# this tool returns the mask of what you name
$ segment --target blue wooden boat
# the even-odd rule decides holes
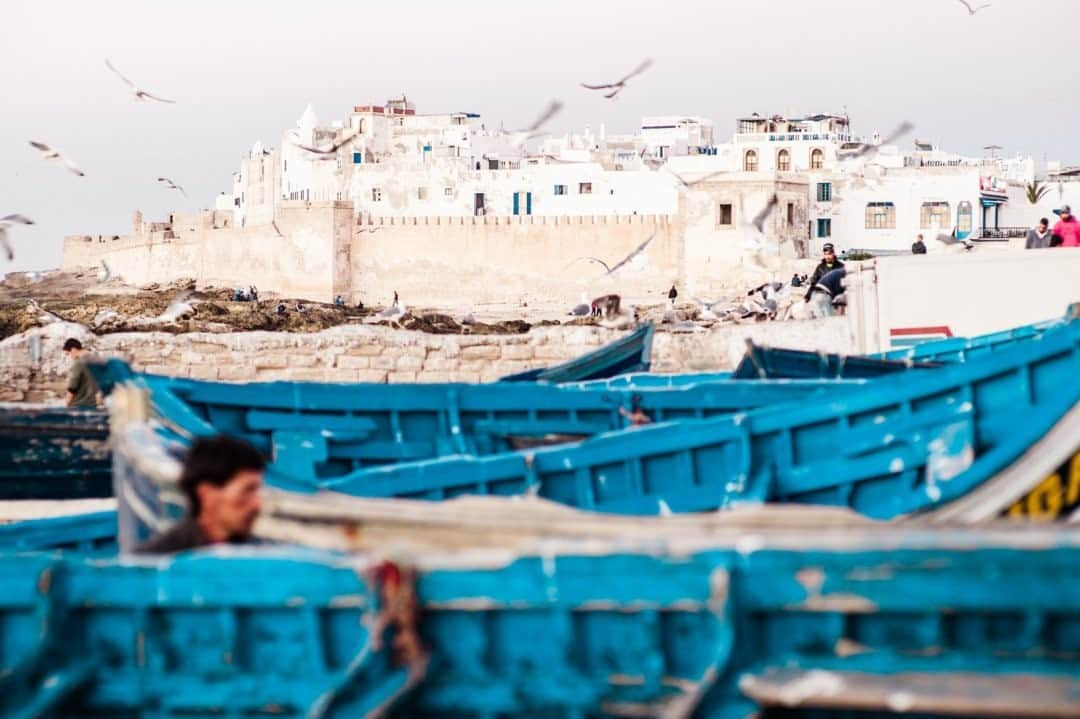
[[[902,361],[908,360],[915,361],[961,362],[995,351],[1016,341],[1036,338],[1049,331],[1080,318],[1080,312],[1073,305],[1066,313],[1065,317],[972,337],[954,337],[922,343],[869,356],[887,360]]]
[[[329,442],[313,432],[281,453],[277,442],[269,476],[271,483],[293,491],[327,490],[357,496],[440,500],[465,495],[533,495],[591,511],[633,514],[659,514],[713,510],[747,503],[776,502],[846,506],[871,517],[888,518],[938,508],[970,492],[1011,465],[1060,422],[1080,398],[1080,324],[1074,323],[969,363],[919,373],[917,382],[908,374],[886,376],[856,389],[709,419],[673,421],[600,434],[579,443],[483,456],[453,456],[360,469],[339,476],[319,474],[326,465]],[[160,491],[158,483],[145,483],[149,506]],[[136,462],[142,451],[136,442],[129,452]]]
[[[240,437],[292,467],[289,471],[317,478],[340,476],[363,468],[458,454],[487,455],[539,444],[575,440],[629,426],[633,406],[638,405],[655,423],[683,418],[701,418],[805,399],[818,393],[861,387],[858,381],[835,383],[788,381],[749,383],[726,380],[672,386],[610,387],[591,383],[559,385],[541,383],[388,385],[384,384],[333,384],[282,382],[233,384],[137,375],[119,360],[111,360],[102,372],[115,377],[125,376],[149,389],[155,411],[167,426],[185,438],[222,432]],[[325,448],[325,457],[313,465],[308,450],[313,444]]]
[[[0,554],[0,714],[6,717],[125,717],[264,716],[339,719],[374,715],[480,717],[696,716],[705,719],[736,719],[773,707],[824,711],[910,712],[919,716],[1074,716],[1080,689],[1080,577],[1076,532],[908,532],[883,526],[872,531],[768,535],[742,546],[682,538],[581,547],[568,543],[509,555],[467,551],[388,564],[290,549],[193,554],[155,560],[88,560],[51,554]]]
[[[117,547],[117,513],[114,509],[24,520],[0,524],[0,551],[25,551],[64,550],[87,554],[114,554]]]
[[[622,374],[648,371],[651,363],[651,350],[654,333],[654,325],[648,322],[627,335],[592,352],[558,365],[526,371],[503,377],[500,382],[546,382],[553,383],[576,382],[607,378]]]
[[[106,412],[32,404],[0,403],[0,500],[33,499],[86,498],[111,496],[111,466],[108,449],[108,425]]]
[[[748,340],[746,353],[731,375],[733,379],[752,380],[775,379],[872,379],[913,369],[932,369],[940,366],[940,362],[880,359],[854,355],[850,356],[837,354],[765,347],[757,345]]]
[[[1049,431],[1080,399],[1080,323],[1074,323],[962,365],[950,365],[931,371],[882,377],[861,389],[784,405],[763,407],[740,415],[662,423],[602,434],[577,444],[481,457],[452,457],[359,470],[335,479],[316,478],[320,488],[362,496],[441,499],[464,494],[510,495],[528,493],[589,510],[638,514],[711,510],[745,502],[794,502],[848,506],[871,517],[886,518],[929,509],[967,493],[1014,461],[1043,434]],[[326,446],[314,439],[301,452],[293,452],[288,463],[273,470],[294,479],[310,480]]]

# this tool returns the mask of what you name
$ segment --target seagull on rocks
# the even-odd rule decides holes
[[[29,141],[29,144],[40,152],[42,160],[58,163],[63,165],[72,173],[80,177],[85,176],[85,172],[74,163],[65,157],[59,150],[49,146],[45,143],[37,141]]]
[[[173,299],[164,312],[156,318],[156,322],[167,323],[175,322],[192,314],[195,312],[194,306],[191,300],[193,295],[192,291],[188,290],[179,294]]]
[[[9,261],[14,259],[14,249],[8,237],[8,229],[16,224],[25,225],[31,225],[35,224],[31,219],[19,214],[11,214],[0,219],[0,247],[5,253]]]
[[[183,187],[177,184],[169,178],[163,177],[157,178],[157,182],[161,183],[169,189],[177,190],[187,198],[186,192]]]
[[[698,298],[694,298],[695,303],[700,307],[697,319],[703,321],[716,321],[721,318],[716,312],[716,308],[729,304],[729,300],[722,299],[716,301]]]
[[[43,325],[44,325],[67,321],[57,315],[41,307],[36,300],[31,299],[29,302],[29,307],[36,312],[38,322]]]
[[[586,294],[583,292],[580,298],[580,303],[573,308],[569,313],[570,316],[581,317],[589,316],[592,310]]]
[[[109,70],[115,74],[125,83],[129,86],[136,100],[139,101],[152,100],[164,103],[175,104],[175,101],[154,95],[141,89],[132,81],[117,70],[108,59],[105,59],[105,63]]]
[[[593,85],[582,83],[582,87],[589,90],[609,90],[602,96],[606,99],[611,99],[618,95],[625,87],[627,82],[631,79],[647,70],[654,62],[650,59],[646,59],[636,68],[631,73],[612,83],[600,84],[593,84]]]

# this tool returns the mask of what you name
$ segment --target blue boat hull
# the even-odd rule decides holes
[[[919,373],[883,377],[860,391],[846,391],[795,404],[760,408],[739,416],[675,422],[608,433],[574,445],[481,457],[452,457],[358,471],[344,477],[318,481],[320,488],[361,496],[440,499],[467,494],[511,495],[529,493],[589,510],[637,514],[711,510],[748,502],[792,502],[846,506],[872,517],[887,518],[933,508],[965,494],[1010,464],[1080,400],[1080,324],[1073,324],[972,362]],[[275,466],[283,476],[304,478]]]
[[[0,500],[97,498],[111,496],[111,466],[108,448],[108,421],[104,412],[37,405],[5,404],[0,407]]]
[[[694,715],[706,719],[734,719],[771,706],[828,710],[906,711],[974,717],[992,714],[1070,716],[1080,692],[1080,578],[1075,533],[911,533],[880,527],[873,532],[760,535],[754,547],[711,544],[684,537],[581,551],[571,545],[513,556],[464,553],[453,558],[423,557],[415,569],[297,551],[195,555],[152,561],[88,561],[47,555],[0,555],[0,685],[0,712],[6,717],[182,717],[204,715],[342,718],[373,715],[483,717]]]
[[[579,382],[608,378],[627,373],[646,372],[650,369],[652,344],[654,333],[654,326],[649,322],[626,336],[592,352],[559,365],[532,370],[503,377],[500,382],[541,382],[556,383]]]

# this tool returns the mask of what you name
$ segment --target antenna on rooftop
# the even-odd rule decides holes
[[[1003,149],[1003,147],[995,144],[990,145],[986,146],[982,149],[989,151],[991,159],[996,159],[996,152]]]

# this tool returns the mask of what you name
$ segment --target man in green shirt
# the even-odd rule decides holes
[[[74,338],[68,338],[63,347],[64,353],[74,361],[68,377],[67,384],[66,406],[78,408],[98,408],[98,401],[99,387],[89,370],[84,358],[85,352],[80,341]]]

